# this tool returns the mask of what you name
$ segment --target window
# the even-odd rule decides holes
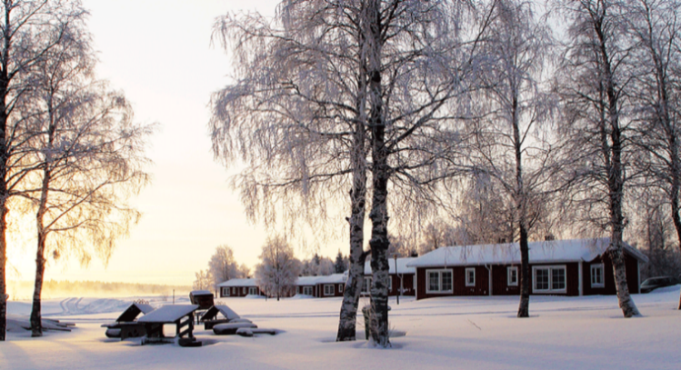
[[[465,278],[466,276],[465,285],[468,287],[474,287],[475,285],[475,268],[466,268],[465,271]]]
[[[312,286],[305,286],[303,287],[302,288],[302,294],[311,296],[313,295],[313,291]]]
[[[518,286],[518,267],[514,266],[509,266],[511,267],[507,267],[507,285],[510,286]]]
[[[226,296],[230,296],[230,288],[224,288],[223,286],[222,291],[222,295],[228,297]]]
[[[534,289],[535,293],[562,293],[566,292],[566,270],[565,266],[539,266],[537,267],[533,267],[534,281]]]
[[[238,293],[238,288],[234,287],[232,288],[230,289],[232,289],[232,293],[233,295],[237,295]]]
[[[591,267],[591,286],[594,287],[604,287],[604,266],[601,262],[600,264],[592,264]]]
[[[331,284],[325,284],[324,287],[324,295],[326,296],[330,296],[334,295],[334,286]]]
[[[426,293],[449,293],[453,292],[453,279],[452,270],[426,270]]]
[[[258,294],[257,289],[256,287],[249,287],[249,293],[247,294],[252,295],[256,295]]]
[[[245,288],[244,286],[242,289],[242,294],[246,294],[247,290],[246,286]]]
[[[338,291],[339,293],[343,293],[343,284],[339,284],[338,287]]]
[[[372,279],[371,277],[365,277],[364,280],[364,282],[362,286],[361,293],[368,293],[370,290]]]

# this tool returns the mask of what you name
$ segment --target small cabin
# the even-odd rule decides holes
[[[260,289],[257,285],[255,279],[232,279],[219,284],[218,285],[220,297],[244,297],[249,295],[254,296],[264,296],[263,292]]]

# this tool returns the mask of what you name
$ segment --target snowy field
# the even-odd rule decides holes
[[[0,344],[0,369],[227,369],[490,369],[681,369],[681,312],[676,310],[680,287],[674,286],[643,295],[633,295],[643,318],[623,319],[614,296],[575,297],[568,298],[532,296],[530,305],[532,317],[528,319],[515,319],[518,297],[496,297],[446,298],[417,301],[403,297],[399,305],[391,301],[392,348],[387,350],[371,348],[365,340],[346,343],[334,343],[341,298],[271,300],[242,298],[220,299],[243,317],[250,319],[260,327],[282,329],[283,334],[250,338],[236,336],[216,336],[199,326],[195,334],[205,345],[199,348],[184,348],[174,345],[139,345],[139,339],[115,340],[106,338],[100,324],[112,321],[133,300],[117,299],[77,298],[46,301],[43,310],[48,317],[77,323],[73,332],[47,332],[42,339],[32,339],[27,331],[13,331],[8,334],[9,341]],[[9,302],[9,314],[16,319],[31,312],[29,302]],[[151,297],[152,305],[158,306],[169,303]],[[358,325],[358,335],[364,333]]]

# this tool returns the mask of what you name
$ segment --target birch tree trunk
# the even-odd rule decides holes
[[[364,237],[364,223],[366,204],[366,178],[365,136],[364,119],[360,118],[353,136],[353,152],[351,153],[353,165],[353,187],[350,193],[351,203],[351,216],[349,220],[350,234],[350,251],[349,258],[350,264],[341,307],[338,331],[336,341],[354,341],[356,337],[356,319],[359,301],[364,274],[365,256],[363,251]],[[364,111],[364,96],[360,93],[359,113]],[[364,85],[363,76],[360,80],[360,85]],[[360,91],[364,90],[364,86],[360,86]]]
[[[34,284],[34,289],[32,307],[30,322],[32,334],[32,337],[38,337],[42,336],[41,313],[41,295],[44,278],[45,264],[45,259],[44,255],[45,247],[45,241],[46,235],[41,231],[39,235],[37,252],[36,257],[36,274]],[[38,223],[40,228],[41,221],[39,219]]]
[[[517,88],[513,85],[511,89],[513,96],[511,110],[511,120],[513,128],[513,136],[516,165],[516,192],[515,196],[517,204],[519,235],[519,245],[521,256],[521,294],[519,308],[517,317],[521,318],[525,318],[529,317],[530,287],[531,283],[529,263],[529,256],[528,235],[526,215],[526,204],[528,200],[525,193],[523,178],[522,163],[522,143],[520,133],[518,111],[518,105]]]
[[[44,226],[44,219],[47,203],[47,198],[49,190],[50,178],[50,172],[49,168],[45,168],[43,176],[43,181],[42,185],[41,196],[36,218],[36,222],[38,233],[38,240],[36,256],[36,271],[32,306],[32,310],[30,318],[32,337],[38,337],[42,336],[41,314],[41,296],[44,277],[45,265],[45,251],[47,232]]]
[[[673,222],[677,233],[678,246],[681,253],[681,218],[679,214],[679,190],[678,179],[676,179],[676,191],[672,193],[671,205],[672,215]],[[681,296],[680,294],[679,303],[677,309],[681,311]],[[674,190],[674,187],[671,188]]]
[[[620,126],[618,110],[618,99],[615,89],[612,70],[606,44],[605,35],[602,28],[604,26],[602,22],[593,22],[594,29],[600,43],[598,51],[602,60],[602,69],[608,106],[607,117],[601,124],[610,126],[609,144],[606,135],[602,135],[603,153],[608,172],[608,184],[610,215],[611,238],[610,253],[613,265],[613,269],[619,305],[625,317],[639,316],[640,314],[631,297],[628,289],[622,244],[622,236],[624,228],[624,218],[622,210],[624,191],[624,182],[622,170],[622,134]]]
[[[572,148],[569,154],[576,165],[575,177],[581,191],[588,195],[580,200],[588,222],[610,231],[610,245],[608,251],[612,261],[619,306],[626,318],[640,315],[628,291],[622,239],[626,224],[623,212],[625,182],[631,180],[625,176],[624,167],[633,165],[634,150],[630,149],[632,118],[630,118],[631,96],[636,94],[629,82],[637,75],[632,58],[632,41],[629,34],[613,25],[625,24],[628,19],[624,2],[599,0],[584,0],[577,2],[561,1],[567,16],[573,17],[570,32],[572,39],[571,52],[566,60],[571,68],[564,72],[568,95],[565,100],[567,106],[574,104],[569,110],[568,120],[572,120],[576,130],[569,132]]]
[[[366,151],[366,98],[367,80],[366,61],[361,52],[367,37],[359,27],[357,36],[359,48],[357,57],[359,68],[357,80],[357,97],[355,103],[357,114],[357,120],[352,126],[354,127],[351,152],[352,188],[350,192],[351,208],[351,215],[349,219],[350,237],[350,246],[348,276],[345,286],[343,299],[340,314],[338,331],[336,341],[356,341],[356,320],[361,289],[364,279],[364,269],[366,257],[364,250],[364,221],[366,212],[367,174]]]
[[[525,203],[529,200],[525,196],[525,191],[523,185],[522,158],[522,142],[520,137],[517,96],[514,96],[512,100],[512,118],[514,145],[516,164],[516,191],[517,205],[519,216],[518,222],[519,230],[519,245],[521,256],[521,294],[519,308],[517,317],[521,318],[525,318],[529,317],[530,286],[531,284],[529,260],[528,232],[526,218],[526,207]],[[511,89],[515,93],[516,89]]]
[[[6,237],[5,233],[6,229],[6,218],[8,211],[5,202],[6,197],[2,194],[1,183],[0,184],[0,341],[5,341],[7,305],[6,284]]]
[[[9,29],[10,21],[10,12],[5,4],[3,17],[5,18],[3,36],[2,54],[0,62],[2,65],[2,70],[0,70],[0,341],[5,341],[7,303],[6,286],[6,267],[7,245],[6,240],[7,224],[6,220],[8,211],[7,202],[9,198],[9,194],[7,182],[9,153],[9,149],[7,141],[7,124],[8,116],[7,107],[9,80],[8,72],[10,43]]]
[[[382,26],[379,0],[368,0],[366,18],[367,45],[366,49],[369,84],[369,94],[370,108],[369,125],[371,133],[371,143],[373,186],[372,207],[369,217],[372,223],[372,232],[370,242],[372,259],[371,263],[373,279],[371,289],[371,322],[370,327],[372,340],[381,347],[386,347],[390,346],[388,324],[388,289],[389,268],[387,252],[390,244],[387,231],[388,213],[387,207],[388,183],[390,173],[387,160],[388,156],[388,150],[385,140],[385,123],[383,115],[383,98],[381,82],[381,50],[381,38]]]

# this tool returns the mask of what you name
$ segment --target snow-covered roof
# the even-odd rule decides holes
[[[212,292],[211,292],[207,290],[195,290],[190,292],[190,294],[194,296],[203,295],[212,295]]]
[[[333,274],[324,276],[304,276],[298,277],[296,284],[297,286],[301,286],[321,284],[344,283],[347,279],[347,273],[337,273]]]
[[[138,319],[138,322],[143,323],[162,323],[173,322],[178,320],[199,308],[199,305],[165,305],[153,311]]]
[[[318,276],[317,284],[321,284],[340,283],[345,283],[347,279],[347,275],[344,273],[335,273],[337,274],[333,274],[326,276]]]
[[[411,258],[397,258],[397,273],[400,274],[406,273],[409,274],[415,274],[415,268],[409,265],[417,258],[409,257]],[[395,274],[395,261],[392,257],[388,259],[389,265],[389,274]],[[372,271],[370,263],[372,261],[368,260],[365,262],[364,271],[364,275],[371,275]]]
[[[297,278],[296,285],[300,286],[307,285],[315,285],[317,284],[317,280],[320,276],[302,276]]]
[[[255,279],[231,279],[229,280],[218,284],[218,287],[253,287],[257,286]]]
[[[519,243],[506,243],[504,244],[495,244],[447,247],[439,248],[415,259],[408,264],[412,267],[447,266],[493,264],[521,263]],[[604,253],[609,246],[610,238],[597,238],[593,239],[577,239],[529,242],[529,263],[542,263],[591,261]],[[624,242],[624,249],[643,262],[647,262],[647,257],[634,248]]]

